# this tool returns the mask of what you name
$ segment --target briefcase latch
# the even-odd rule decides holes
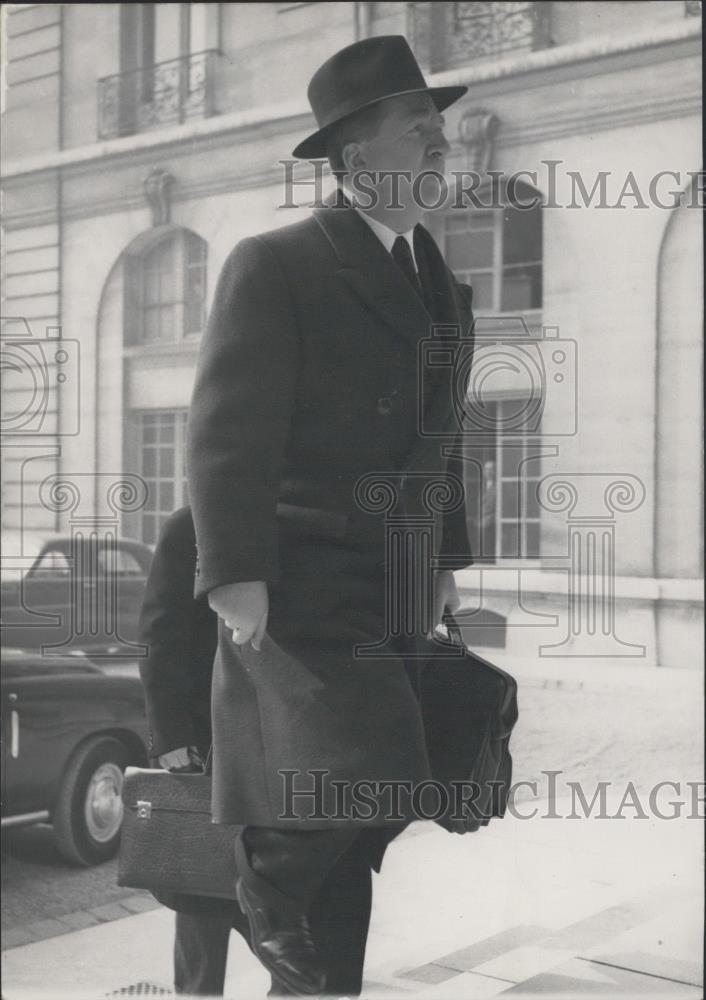
[[[152,805],[150,801],[142,800],[137,800],[137,816],[141,819],[151,819]]]

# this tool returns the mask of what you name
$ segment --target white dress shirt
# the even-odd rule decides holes
[[[403,236],[409,245],[416,272],[419,272],[415,255],[413,238],[414,228],[410,229],[403,233],[397,233],[386,225],[375,219],[365,212],[353,205],[354,210],[360,215],[369,226],[381,242],[387,251],[391,254],[393,246],[398,236]],[[352,201],[352,196],[344,186],[344,190],[350,201]]]

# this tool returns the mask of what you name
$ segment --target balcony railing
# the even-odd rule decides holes
[[[424,67],[434,72],[463,65],[488,57],[496,57],[512,51],[529,51],[546,47],[551,44],[549,36],[549,4],[545,2],[514,2],[507,0],[500,2],[435,2],[408,3],[408,36],[418,58]]]
[[[165,124],[180,123],[191,118],[207,117],[214,113],[213,98],[213,86],[216,50],[210,50],[103,78],[98,81],[98,138],[106,139],[147,131]]]

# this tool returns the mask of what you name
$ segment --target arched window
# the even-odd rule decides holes
[[[108,416],[125,406],[123,425],[123,467],[142,476],[148,495],[144,507],[125,518],[127,533],[150,543],[156,542],[161,526],[173,511],[189,502],[184,461],[186,419],[198,346],[197,339],[205,327],[207,282],[207,243],[197,234],[169,223],[138,234],[124,252],[107,285],[101,308],[101,342],[112,352],[121,331],[123,344],[123,377],[119,384],[113,376],[100,375],[102,408]],[[109,428],[111,421],[107,415],[101,426]]]
[[[193,232],[182,230],[169,233],[138,255],[128,254],[126,261],[126,314],[125,342],[132,345],[143,344],[169,343],[200,334],[205,323],[206,307],[207,243]]]
[[[470,207],[466,210],[453,209],[445,216],[444,225],[445,256],[448,264],[459,280],[471,284],[474,289],[474,313],[523,313],[542,309],[542,210],[537,191],[519,181],[514,187],[510,198],[508,190],[504,188],[500,199],[491,197],[491,192],[480,190],[476,198],[482,207],[498,202],[498,208]]]

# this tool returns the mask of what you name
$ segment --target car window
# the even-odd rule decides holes
[[[2,560],[0,564],[0,575],[3,583],[8,582],[17,583],[26,577],[46,544],[45,539],[30,532],[8,530],[2,532],[1,543]]]
[[[53,579],[59,577],[67,577],[71,575],[71,564],[65,552],[55,549],[47,549],[39,558],[32,568],[31,573],[33,577],[49,577]]]
[[[123,576],[140,576],[144,575],[141,565],[133,554],[125,549],[119,547],[115,549],[103,548],[99,550],[97,558],[99,571],[104,574],[108,572]]]

